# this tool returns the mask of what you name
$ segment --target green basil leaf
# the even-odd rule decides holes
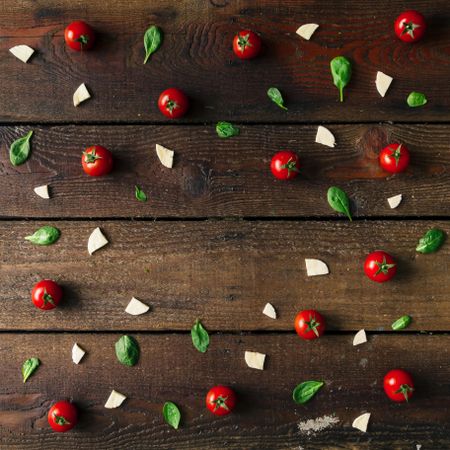
[[[280,91],[276,88],[272,87],[268,89],[267,94],[270,99],[281,108],[285,110],[287,110],[287,109],[284,105],[284,101]]]
[[[207,351],[209,344],[209,337],[208,333],[199,320],[197,320],[193,326],[191,330],[192,343],[196,349],[200,352],[204,353]]]
[[[416,248],[417,252],[426,254],[436,252],[440,248],[443,243],[445,239],[445,235],[444,231],[436,228],[432,228],[426,232],[424,236],[419,239],[419,242]]]
[[[314,381],[306,381],[299,384],[294,388],[293,393],[293,400],[299,404],[303,404],[309,401],[318,391],[324,384],[324,382]]]
[[[233,126],[230,122],[221,121],[216,124],[216,131],[219,137],[222,138],[227,138],[239,135],[240,131],[237,127]]]
[[[393,322],[391,326],[393,330],[400,330],[405,328],[409,326],[412,320],[410,316],[406,315],[405,315]]]
[[[146,54],[144,61],[144,64],[146,64],[150,56],[159,49],[162,43],[163,38],[163,34],[162,30],[158,27],[152,24],[146,31],[144,35],[144,46]]]
[[[144,191],[142,191],[136,184],[135,189],[135,196],[138,201],[145,202],[147,201],[147,196]]]
[[[422,93],[416,92],[412,92],[408,95],[407,100],[407,102],[408,106],[413,107],[417,107],[425,105],[427,103],[427,99],[425,95]]]
[[[116,356],[120,363],[127,366],[133,366],[138,362],[140,352],[138,344],[136,340],[130,336],[124,335],[115,343],[115,348]]]
[[[10,160],[13,165],[16,166],[23,164],[29,157],[31,148],[30,144],[30,140],[33,133],[32,129],[27,135],[16,140],[11,144],[10,149]]]
[[[166,402],[163,407],[163,414],[165,421],[175,429],[178,429],[180,422],[181,418],[181,414],[179,408],[172,402]]]
[[[33,357],[34,358],[27,359],[23,364],[21,371],[22,371],[23,380],[24,384],[30,376],[34,373],[39,366],[41,361],[37,358]]]
[[[340,97],[340,101],[343,102],[343,90],[349,82],[351,78],[352,73],[352,69],[350,61],[346,58],[342,56],[337,56],[330,61],[330,67],[334,85],[339,89]]]
[[[350,213],[350,208],[349,199],[347,195],[344,191],[337,187],[330,187],[328,190],[327,197],[329,205],[336,211],[346,214],[350,221],[353,221]]]
[[[58,228],[51,226],[43,226],[37,230],[31,235],[24,238],[34,244],[41,245],[50,245],[54,243],[59,239],[60,235],[60,231]]]

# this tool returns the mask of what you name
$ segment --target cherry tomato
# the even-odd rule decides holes
[[[273,156],[270,167],[273,175],[277,178],[283,180],[287,180],[294,179],[299,174],[300,164],[298,156],[292,151],[280,151]]]
[[[383,251],[376,251],[369,254],[366,259],[364,265],[364,270],[367,277],[376,282],[382,283],[387,281],[391,279],[395,275],[397,270],[397,266],[393,258],[387,253]]]
[[[71,48],[77,51],[86,50],[90,49],[93,45],[95,41],[95,34],[92,28],[88,24],[83,21],[74,21],[67,26],[65,30],[65,40],[67,45]]]
[[[409,151],[405,145],[397,143],[393,143],[384,148],[380,153],[379,158],[380,164],[385,171],[392,173],[397,173],[405,171],[409,164],[410,159],[410,155]]]
[[[259,36],[253,32],[249,30],[240,30],[233,40],[233,50],[236,56],[241,59],[251,59],[256,57],[260,53],[261,47],[261,40]]]
[[[48,421],[52,429],[57,432],[64,432],[68,431],[74,427],[77,423],[78,418],[78,414],[77,409],[73,403],[66,401],[57,401],[50,409],[48,413]]]
[[[158,102],[158,106],[160,110],[166,117],[174,119],[179,118],[185,115],[189,107],[189,102],[188,98],[181,90],[174,88],[169,88],[162,92],[159,97]]]
[[[420,13],[416,11],[412,10],[407,10],[409,11],[402,12],[397,18],[395,22],[394,27],[395,32],[399,39],[405,42],[411,43],[419,41],[424,36],[426,29],[426,24],[424,16]]]
[[[107,174],[112,171],[113,164],[113,160],[112,153],[104,147],[99,145],[95,145],[87,148],[82,154],[81,160],[83,169],[85,173],[91,176],[102,176]]]
[[[401,369],[395,369],[390,371],[385,375],[383,384],[386,395],[392,400],[396,402],[407,402],[412,395],[413,395],[414,387],[413,381],[411,375],[407,372]]]
[[[35,306],[40,309],[45,310],[50,310],[54,308],[59,304],[61,300],[63,295],[62,288],[55,282],[49,279],[44,279],[37,283],[33,288],[31,294],[32,301]]]
[[[228,414],[232,412],[235,407],[237,402],[237,398],[235,392],[231,388],[224,386],[219,385],[214,387],[209,390],[206,397],[206,405],[209,410],[214,414],[218,416],[223,416]]]
[[[304,310],[299,312],[295,318],[295,322],[294,323],[296,332],[301,338],[306,340],[310,340],[318,338],[324,334],[326,324],[324,317],[320,313],[315,310]]]

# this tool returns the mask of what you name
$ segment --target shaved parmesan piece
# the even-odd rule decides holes
[[[20,60],[25,63],[27,63],[27,62],[34,52],[34,49],[26,45],[20,45],[10,48],[9,50],[12,54]]]
[[[145,313],[149,310],[149,306],[145,304],[139,300],[133,297],[128,304],[125,310],[125,312],[131,315],[140,315]]]
[[[80,347],[79,347],[77,343],[75,343],[72,349],[72,359],[75,364],[79,364],[81,360],[84,356],[86,352]]]
[[[126,398],[124,395],[114,390],[113,389],[107,401],[104,406],[108,409],[113,409],[119,407],[123,402]]]
[[[276,319],[277,317],[276,311],[272,304],[268,303],[267,303],[264,308],[263,310],[263,314],[273,319]]]
[[[301,26],[297,29],[296,33],[303,38],[307,40],[309,40],[313,34],[317,29],[319,26],[318,24],[310,23]]]
[[[308,276],[316,276],[329,274],[329,270],[327,265],[322,261],[318,259],[310,259],[306,258],[305,260],[307,273]]]
[[[34,188],[34,192],[39,196],[42,198],[47,199],[51,198],[50,197],[49,194],[48,185],[44,185]]]
[[[356,346],[367,342],[367,337],[364,329],[360,329],[355,335],[353,341],[353,345]]]
[[[384,97],[391,84],[393,80],[393,78],[387,75],[382,72],[378,71],[377,73],[376,80],[376,86],[377,90],[382,97]]]
[[[91,234],[88,241],[88,251],[91,256],[94,252],[108,244],[108,241],[101,231],[100,228],[97,227]]]
[[[371,415],[371,413],[366,413],[361,415],[355,419],[354,420],[352,424],[352,427],[357,429],[363,432],[366,432],[368,427],[369,420]]]
[[[161,145],[157,144],[156,145],[156,152],[159,159],[162,165],[168,168],[172,168],[173,166],[174,151],[168,149]]]
[[[402,200],[402,194],[401,194],[394,196],[387,199],[388,202],[391,209],[393,209],[397,208],[400,204]]]
[[[91,98],[89,91],[88,91],[86,86],[83,82],[73,94],[73,102],[75,107],[77,106],[84,101],[90,98]]]
[[[248,366],[248,367],[260,370],[264,370],[264,364],[266,356],[266,355],[261,353],[248,351],[245,351],[245,360]]]
[[[315,142],[332,148],[335,147],[336,143],[334,135],[326,128],[322,126],[319,126],[317,130],[316,139],[315,137]]]

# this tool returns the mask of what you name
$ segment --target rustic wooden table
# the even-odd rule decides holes
[[[320,449],[450,449],[449,278],[450,244],[431,256],[415,253],[416,240],[433,225],[450,233],[450,87],[450,3],[446,0],[407,2],[426,16],[430,28],[424,41],[405,46],[393,34],[393,20],[405,7],[404,1],[220,0],[110,0],[25,0],[18,2],[0,2],[0,278],[1,282],[0,345],[0,445],[2,449]],[[361,272],[366,253],[380,247],[396,255],[400,269],[396,280],[386,285],[371,283]],[[384,373],[399,365],[414,374],[417,391],[409,405],[389,402],[380,386]],[[113,174],[100,179],[89,179],[80,168],[80,151],[96,142],[111,149],[117,162]],[[297,310],[315,306],[328,317],[329,333],[312,344],[298,340],[292,325]],[[182,87],[193,101],[187,118],[170,123],[161,116],[154,102],[162,90],[172,85]],[[63,435],[51,432],[45,416],[51,403],[61,398],[73,399],[83,413],[77,428]],[[406,174],[386,177],[377,163],[378,150],[394,139],[408,144],[413,162]],[[234,387],[241,401],[235,414],[216,419],[203,407],[207,388],[219,382]],[[66,297],[60,308],[46,313],[34,308],[29,299],[31,286],[41,278],[54,278],[63,285]],[[75,53],[64,45],[63,29],[72,19],[84,19],[94,26],[99,37],[94,51]],[[263,56],[251,62],[237,61],[229,47],[236,30],[247,27],[260,32],[266,46]],[[301,176],[291,184],[275,181],[267,167],[274,152],[286,148],[297,151],[303,163]],[[329,60],[340,53],[354,62],[354,75],[342,105],[330,78]],[[142,353],[138,365],[130,368],[117,363],[113,344],[124,332],[138,339]],[[328,186],[339,185],[352,197],[353,223],[331,211],[325,197]],[[23,166],[13,167],[8,158],[9,143],[33,128],[32,157]],[[306,379],[324,379],[327,386],[306,406],[295,405],[291,398],[293,386]],[[57,245],[35,247],[22,238],[44,223],[58,226],[63,233]],[[163,47],[143,66],[143,33],[150,24],[158,24],[165,32]],[[193,349],[189,330],[197,317],[211,333],[211,347],[204,355]],[[175,431],[162,421],[161,408],[167,399],[178,403],[183,415],[181,428]],[[100,225],[111,244],[90,257],[85,247],[90,232]],[[306,278],[304,257],[325,259],[332,273],[326,277]],[[156,142],[176,150],[176,165],[170,172],[161,166],[153,150]],[[241,135],[225,141],[216,137],[214,123],[225,119],[240,125]],[[151,304],[151,313],[135,318],[122,312],[133,295]],[[329,148],[313,143],[318,123],[327,123],[339,145]],[[268,354],[265,371],[249,370],[243,359],[245,349]],[[38,52],[26,66],[6,51],[16,44],[28,44]],[[43,366],[23,385],[19,368],[29,356],[39,356]],[[373,83],[378,69],[395,79],[387,97],[380,98]],[[284,93],[289,111],[281,111],[265,96],[268,86],[277,86]],[[404,99],[412,89],[426,92],[429,102],[424,108],[409,108]],[[309,43],[295,35],[296,27],[309,21],[322,25]],[[103,405],[113,387],[129,397],[119,409],[107,410]],[[94,98],[74,109],[72,93],[84,81]],[[373,413],[366,435],[350,427],[353,419],[364,412]],[[390,323],[404,313],[414,317],[407,331],[392,333]],[[71,347],[75,341],[87,350],[88,355],[78,367],[71,362]],[[352,335],[363,327],[369,334],[368,344],[353,348]],[[266,302],[274,303],[280,316],[274,321],[260,314]],[[52,200],[35,197],[34,186],[51,184]],[[402,192],[405,199],[398,209],[389,209],[385,198]],[[134,200],[134,184],[138,184],[150,195],[147,204]]]

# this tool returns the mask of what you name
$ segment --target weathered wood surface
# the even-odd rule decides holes
[[[198,1],[182,0],[128,1],[25,0],[18,2],[2,0],[0,11],[0,82],[0,122],[85,121],[167,121],[157,109],[156,100],[163,89],[174,85],[184,89],[192,100],[192,109],[184,121],[240,120],[245,121],[336,121],[349,122],[386,120],[407,121],[450,121],[450,93],[448,86],[450,27],[450,4],[447,0],[417,1],[412,5],[426,16],[428,27],[426,39],[415,45],[408,45],[398,40],[393,32],[393,21],[406,6],[403,0],[371,0],[356,2],[295,0],[236,1],[222,0]],[[73,52],[64,45],[64,27],[74,19],[85,19],[98,31],[98,41],[94,50],[84,53]],[[231,51],[232,38],[238,30],[247,27],[259,32],[265,44],[264,55],[253,61],[238,61]],[[336,55],[346,55],[354,63],[354,74],[345,96],[345,103],[339,104],[337,89],[333,86],[329,69],[329,61]],[[165,32],[163,47],[144,65],[143,33],[150,24],[158,24]],[[6,51],[16,44],[29,44],[38,52],[26,66]],[[375,88],[374,82],[378,69],[392,76],[395,80],[386,98],[381,98]],[[78,108],[73,107],[72,94],[83,81],[93,93],[93,98]],[[289,111],[282,111],[267,98],[266,92],[269,86],[276,86],[284,93]],[[421,109],[408,108],[406,98],[411,90],[423,91],[429,99],[428,105]],[[295,34],[298,25],[314,21],[321,25],[309,43]]]
[[[35,246],[23,238],[47,222],[17,222],[1,221],[0,226],[0,277],[2,281],[0,329],[12,330],[189,330],[197,317],[202,319],[208,330],[292,330],[294,317],[299,310],[314,307],[325,314],[331,330],[390,330],[391,321],[406,313],[414,318],[410,330],[447,330],[450,318],[449,287],[448,279],[450,246],[445,244],[436,254],[422,255],[415,252],[417,241],[432,225],[450,233],[449,223],[440,221],[412,221],[405,223],[384,221],[352,222],[294,222],[200,221],[196,222],[68,221],[54,222],[62,232],[60,240],[50,247]],[[386,284],[373,283],[364,275],[363,264],[368,252],[383,248],[397,259],[398,269],[397,278]],[[57,310],[46,312],[37,309],[31,304],[30,293],[33,285],[42,278],[52,278],[62,285],[66,294],[64,302]],[[91,232],[99,224],[111,243],[90,257],[87,251],[87,241]],[[328,264],[331,275],[307,278],[304,258],[320,258]],[[151,305],[152,311],[140,317],[130,316],[123,311],[133,295]],[[271,320],[261,313],[266,302],[271,302],[278,310],[279,320]]]
[[[450,212],[450,156],[448,151],[449,127],[437,125],[328,125],[338,140],[335,149],[314,143],[317,126],[241,126],[241,136],[225,140],[218,138],[213,126],[118,126],[0,127],[0,192],[0,216],[7,217],[200,217],[225,216],[255,217],[268,216],[299,216],[338,217],[327,204],[326,193],[330,185],[337,185],[344,189],[352,199],[352,212],[357,217],[388,216],[448,216]],[[94,179],[83,172],[81,166],[81,153],[88,145],[103,144],[114,153],[115,169],[110,175]],[[384,146],[399,140],[410,148],[412,156],[412,165],[405,173],[392,176],[382,170],[378,161],[379,152]],[[291,149],[299,153],[302,165],[300,177],[290,182],[277,181],[270,172],[270,161],[274,153],[282,149]],[[9,162],[8,150],[12,141],[27,132],[31,127],[36,132],[32,139],[32,158],[24,166],[14,167]],[[156,142],[176,151],[174,169],[167,169],[160,164],[155,151]],[[33,192],[34,187],[49,183],[52,197],[50,201],[38,198]],[[137,183],[150,196],[147,203],[138,202],[134,197],[134,187]],[[389,208],[387,198],[400,193],[404,195],[403,203],[395,211]]]

